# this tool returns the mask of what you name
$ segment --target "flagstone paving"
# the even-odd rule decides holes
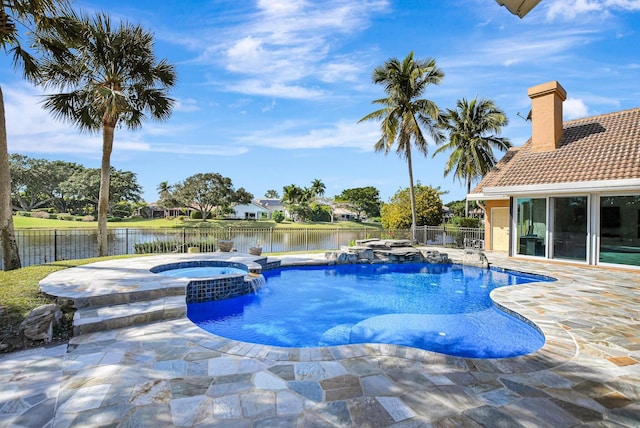
[[[546,343],[539,351],[523,357],[487,360],[458,358],[402,346],[373,344],[291,349],[243,343],[209,334],[194,326],[172,301],[168,318],[133,326],[78,335],[67,344],[0,355],[0,427],[167,427],[171,426],[282,427],[640,427],[640,272],[597,268],[585,266],[516,260],[488,252],[491,265],[551,276],[559,280],[495,289],[492,296],[498,304],[535,322],[546,334]],[[113,286],[98,272],[82,286],[81,296],[109,291]],[[129,259],[119,261],[118,276],[127,279],[127,287],[141,286],[129,280],[138,267]],[[283,258],[284,263],[318,262],[317,255]],[[453,259],[460,258],[460,251],[444,249]]]

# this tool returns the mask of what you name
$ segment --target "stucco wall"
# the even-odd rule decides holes
[[[493,244],[491,239],[492,235],[492,223],[491,212],[492,208],[509,208],[509,199],[503,200],[492,200],[484,201],[485,211],[485,250],[493,250]]]

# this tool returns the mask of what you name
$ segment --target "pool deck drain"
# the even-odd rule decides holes
[[[183,316],[184,299],[174,286],[163,290],[143,278],[148,269],[136,263],[149,258],[123,259],[108,269],[84,270],[80,285],[76,277],[58,278],[70,298],[81,297],[95,318],[107,322],[134,307],[145,324],[130,326],[131,320],[114,322],[114,327],[126,327],[78,335],[65,345],[0,355],[0,426],[32,426],[55,427],[80,426],[359,426],[510,426],[562,427],[581,426],[636,426],[640,425],[640,271],[599,269],[585,266],[517,260],[487,252],[491,265],[555,277],[559,281],[527,284],[493,290],[492,296],[498,303],[537,323],[548,339],[541,350],[524,357],[482,360],[452,357],[418,349],[392,345],[349,345],[315,348],[282,348],[232,341],[202,331]],[[281,257],[284,264],[318,263],[319,255]],[[443,248],[455,261],[462,252]],[[150,306],[148,321],[144,319],[144,305]],[[249,255],[230,254],[224,257],[244,257]]]

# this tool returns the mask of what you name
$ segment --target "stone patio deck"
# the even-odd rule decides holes
[[[228,340],[202,331],[173,309],[167,319],[139,325],[76,336],[66,345],[0,355],[0,427],[168,426],[299,427],[319,426],[395,427],[498,427],[640,426],[640,271],[600,269],[586,266],[515,260],[501,254],[486,253],[493,266],[553,276],[559,281],[521,285],[494,290],[492,296],[498,303],[530,319],[544,331],[548,341],[540,351],[518,358],[482,360],[458,358],[412,348],[392,345],[352,345],[318,348],[279,348]],[[77,293],[113,294],[113,281],[100,281],[102,269],[95,269],[96,278],[83,271],[86,282]],[[131,259],[123,259],[117,270],[122,279],[130,278],[137,267]],[[284,264],[318,262],[318,256],[283,256]],[[445,249],[452,259],[460,258],[460,251]],[[125,280],[126,287],[136,287],[141,284]]]

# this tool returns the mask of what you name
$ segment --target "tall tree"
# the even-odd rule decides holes
[[[291,204],[295,204],[300,202],[303,196],[303,189],[298,186],[294,184],[283,186],[283,201],[287,202]]]
[[[380,208],[382,204],[378,189],[372,186],[367,186],[367,187],[344,189],[340,195],[336,196],[336,201],[341,202],[348,203],[349,207],[356,211],[360,217],[364,214],[369,217],[376,217],[380,216]]]
[[[51,25],[55,25],[55,18],[61,6],[65,4],[66,0],[3,0],[0,9],[0,45],[3,51],[8,52],[12,57],[14,67],[20,69],[26,79],[32,81],[37,78],[38,72],[37,62],[30,52],[23,47],[20,28],[28,29],[28,33],[32,34]],[[0,89],[0,244],[2,248],[3,270],[13,270],[21,267],[20,257],[13,224],[11,197],[11,180],[9,162],[4,101],[1,86]]]
[[[410,52],[405,59],[401,61],[396,58],[389,59],[385,64],[374,69],[372,76],[373,83],[382,85],[387,97],[372,101],[384,107],[365,116],[359,121],[377,120],[381,122],[381,137],[376,143],[374,147],[377,152],[382,151],[387,155],[396,143],[396,153],[407,160],[412,219],[412,237],[415,238],[416,218],[416,209],[412,163],[412,146],[425,155],[428,151],[428,143],[425,137],[425,132],[437,143],[441,141],[443,137],[437,126],[440,114],[438,106],[432,101],[421,97],[430,84],[439,84],[444,76],[443,72],[437,67],[434,59],[428,58],[421,60],[414,59],[414,53]]]
[[[170,187],[172,190],[172,197],[179,201],[181,205],[187,208],[194,208],[200,212],[204,222],[208,218],[209,214],[215,210],[220,213],[227,212],[234,203],[243,204],[250,203],[254,196],[247,192],[244,188],[234,189],[231,179],[223,176],[217,173],[199,173],[189,177],[182,182]]]
[[[109,206],[110,162],[116,126],[123,125],[132,130],[139,128],[148,113],[153,119],[164,120],[169,118],[174,102],[167,94],[176,81],[175,67],[164,59],[158,60],[153,52],[154,36],[140,27],[122,21],[116,29],[108,15],[100,13],[91,18],[87,15],[70,13],[70,31],[52,33],[50,38],[43,38],[42,45],[46,47],[68,48],[69,50],[48,54],[42,64],[40,83],[46,88],[62,92],[45,96],[44,107],[56,117],[76,125],[81,131],[94,132],[102,131],[102,153],[100,187],[98,207],[98,256],[107,256],[107,215]]]
[[[86,210],[87,205],[94,207],[94,212],[97,211],[99,200],[101,177],[101,170],[84,168],[77,171],[67,180],[61,186],[66,193],[74,198],[76,207],[82,207]],[[110,171],[110,201],[108,213],[112,213],[114,205],[120,202],[140,202],[142,189],[138,183],[136,174],[129,171],[117,170],[111,166]]]
[[[383,204],[381,211],[381,224],[386,229],[394,231],[409,228],[411,219],[410,206],[410,196],[407,188],[400,190],[390,198],[389,202]],[[437,188],[421,185],[419,181],[415,187],[418,217],[421,224],[432,226],[439,225],[442,221],[442,207],[441,196],[442,192]]]
[[[37,159],[13,153],[10,157],[12,196],[14,208],[29,211],[41,207],[49,208],[54,207],[64,213],[64,193],[60,186],[76,172],[84,168],[78,164],[61,161],[49,161],[45,159]]]
[[[503,126],[508,125],[508,120],[504,112],[496,106],[492,100],[475,98],[470,101],[464,99],[458,100],[455,109],[448,109],[442,118],[441,126],[448,133],[449,141],[441,146],[435,151],[433,156],[450,149],[451,153],[445,165],[444,173],[445,177],[451,173],[462,183],[466,184],[467,194],[471,193],[471,185],[474,180],[482,178],[496,163],[493,148],[503,151],[510,149],[511,144],[507,138],[499,137]],[[465,205],[465,217],[469,217],[469,205],[467,199]]]
[[[319,179],[315,179],[312,181],[311,190],[312,194],[313,193],[314,197],[319,197],[324,196],[326,188],[325,184]]]
[[[265,198],[270,199],[279,199],[280,197],[278,192],[274,189],[270,189],[265,192]]]

